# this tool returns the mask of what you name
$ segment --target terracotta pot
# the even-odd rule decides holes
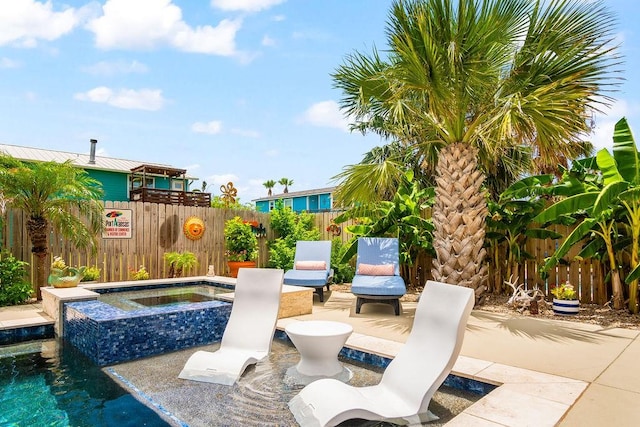
[[[230,277],[237,278],[238,270],[240,268],[255,268],[256,266],[256,262],[254,261],[229,261],[227,262],[229,270],[230,276]]]
[[[580,304],[579,300],[564,300],[553,298],[553,303],[552,307],[555,314],[562,315],[574,315],[578,313]]]

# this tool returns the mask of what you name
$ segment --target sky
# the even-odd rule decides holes
[[[89,154],[90,139],[98,139],[97,155],[168,165],[188,169],[188,174],[199,178],[196,187],[207,181],[207,191],[220,196],[220,186],[233,181],[242,204],[267,195],[264,181],[286,178],[294,181],[288,191],[300,191],[336,185],[334,178],[348,165],[359,163],[366,152],[385,143],[378,136],[349,132],[349,123],[338,107],[342,92],[334,88],[331,75],[350,53],[387,49],[385,30],[391,0],[48,0],[0,0],[0,143]],[[640,82],[634,76],[640,68],[639,2],[635,0],[605,0],[605,4],[617,15],[616,39],[624,59],[623,83],[613,95],[614,105],[596,117],[596,129],[591,138],[597,148],[610,147],[614,123],[625,115],[632,128],[640,129]],[[282,186],[277,184],[273,193],[282,193]]]

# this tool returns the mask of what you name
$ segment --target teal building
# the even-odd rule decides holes
[[[193,199],[198,199],[195,205],[204,206],[210,204],[210,194],[189,190],[198,179],[187,175],[186,170],[172,167],[168,165],[158,164],[100,156],[96,155],[97,140],[90,140],[89,154],[67,152],[4,144],[0,144],[0,151],[22,161],[31,162],[40,162],[52,161],[61,163],[70,160],[74,165],[87,171],[88,175],[101,183],[104,193],[103,200],[108,201],[146,201],[164,203],[192,205]]]
[[[328,211],[333,210],[333,203],[332,194],[336,187],[329,187],[325,188],[311,190],[283,193],[252,200],[255,204],[257,212],[270,212],[275,206],[276,201],[282,200],[285,207],[290,207],[293,211],[298,212],[304,211],[312,213]]]

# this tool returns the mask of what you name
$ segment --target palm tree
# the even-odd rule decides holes
[[[287,178],[281,178],[278,182],[278,184],[283,185],[284,187],[283,193],[288,193],[288,186],[293,185],[294,181]]]
[[[427,160],[435,160],[436,201],[433,208],[435,260],[431,271],[435,280],[471,287],[482,293],[487,274],[484,243],[487,209],[483,171],[504,161],[512,177],[522,173],[522,163],[510,160],[539,157],[538,166],[557,163],[560,158],[570,159],[590,148],[581,138],[589,132],[593,110],[610,102],[606,90],[616,83],[618,60],[615,47],[609,46],[614,36],[614,19],[601,1],[559,0],[542,1],[520,0],[420,0],[398,0],[393,3],[387,26],[388,58],[384,61],[375,49],[371,55],[354,52],[333,75],[335,86],[343,91],[341,102],[343,112],[357,119],[353,129],[374,132],[420,149]]]
[[[64,163],[46,162],[24,163],[0,152],[0,191],[9,201],[9,206],[22,210],[28,217],[26,228],[32,244],[32,251],[35,255],[36,268],[33,283],[37,299],[41,298],[40,287],[45,286],[48,273],[49,237],[51,226],[65,238],[71,241],[79,248],[90,247],[95,250],[97,246],[97,237],[102,230],[103,224],[102,219],[103,207],[101,201],[103,193],[99,182],[89,177],[86,171],[76,168],[68,161]]]
[[[268,195],[269,197],[272,196],[272,190],[274,186],[275,188],[276,182],[273,180],[268,180],[263,183],[263,184],[268,190]]]

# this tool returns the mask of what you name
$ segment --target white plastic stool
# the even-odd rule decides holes
[[[315,377],[323,376],[330,377],[340,374],[343,370],[343,366],[338,360],[338,354],[353,331],[352,326],[346,323],[331,321],[296,321],[286,326],[285,330],[300,354],[301,358],[296,367],[297,371],[303,375]]]

